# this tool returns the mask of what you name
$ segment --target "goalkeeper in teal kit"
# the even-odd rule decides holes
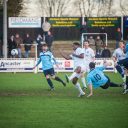
[[[40,52],[39,59],[39,60],[34,68],[40,64],[41,62],[42,64],[42,69],[47,81],[49,85],[51,90],[54,90],[54,87],[52,82],[50,78],[50,77],[55,80],[62,83],[64,87],[65,86],[66,86],[65,82],[55,75],[54,68],[53,67],[54,63],[53,65],[54,62],[57,66],[57,63],[53,55],[48,49],[48,48],[47,44],[43,44],[42,47],[42,52]]]
[[[93,95],[93,88],[96,88],[101,87],[103,89],[107,89],[109,87],[121,87],[121,85],[116,84],[110,81],[109,77],[104,74],[103,71],[108,65],[109,67],[109,63],[105,62],[104,61],[104,66],[100,67],[96,67],[95,69],[95,63],[93,62],[92,61],[89,65],[90,71],[87,76],[87,85],[89,86],[90,94],[86,97],[89,97]]]

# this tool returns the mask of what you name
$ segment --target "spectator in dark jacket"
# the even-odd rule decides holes
[[[25,57],[28,58],[31,50],[31,45],[33,41],[31,40],[33,39],[31,39],[29,34],[26,34],[26,36],[23,42],[24,43],[25,53]]]
[[[12,35],[8,41],[8,56],[9,58],[12,57],[11,52],[12,49],[16,49],[17,48],[16,45],[17,47],[15,40],[14,41],[14,36]]]
[[[120,47],[119,46],[119,42],[121,41],[122,37],[121,29],[119,28],[117,28],[116,37],[116,48]]]
[[[103,46],[105,43],[105,38],[106,40],[105,35],[106,32],[104,27],[101,27],[100,32],[100,34],[101,32],[100,37],[103,42]]]
[[[107,46],[105,46],[103,51],[102,52],[101,57],[104,58],[110,58],[111,57],[111,53],[109,49],[108,50]]]
[[[53,36],[49,30],[47,37],[46,35],[45,37],[45,41],[48,46],[48,47],[51,52],[51,49],[53,41]]]
[[[18,57],[21,58],[22,57],[21,48],[22,43],[23,45],[23,40],[17,32],[14,39],[15,40],[17,47],[18,53]]]

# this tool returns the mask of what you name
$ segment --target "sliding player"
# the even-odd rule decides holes
[[[104,61],[104,66],[95,68],[95,63],[93,62],[92,61],[89,65],[90,71],[87,76],[87,83],[89,87],[90,92],[88,96],[86,97],[89,97],[93,95],[93,87],[96,88],[101,87],[103,89],[107,89],[109,87],[121,87],[120,85],[113,83],[110,81],[109,77],[106,76],[103,72],[104,69],[108,66],[109,66],[109,63],[105,62]]]
[[[128,93],[128,42],[125,47],[126,57],[126,58],[119,61],[118,64],[119,65],[124,66],[126,78],[126,86],[125,84],[123,93],[124,94]]]
[[[57,66],[57,63],[53,55],[49,50],[48,52],[48,48],[47,44],[43,44],[42,47],[42,52],[40,52],[39,60],[35,67],[33,69],[41,63],[42,63],[42,69],[48,83],[50,87],[50,90],[54,90],[54,87],[52,82],[50,78],[51,77],[55,80],[61,82],[65,87],[66,85],[66,83],[57,76],[55,76],[55,74],[53,66],[53,62],[51,61],[55,61],[54,62]]]
[[[74,52],[70,55],[69,56],[61,52],[63,51],[60,51],[61,54],[64,58],[69,60],[72,59],[74,60],[74,68],[75,66],[74,70],[75,69],[73,73],[72,73],[70,77],[69,78],[66,74],[66,78],[67,82],[72,81],[72,82],[79,91],[80,92],[78,96],[79,97],[84,96],[82,95],[86,95],[85,94],[81,88],[80,83],[79,84],[78,80],[82,75],[82,82],[85,88],[86,88],[85,80],[83,76],[84,76],[83,74],[85,69],[84,68],[84,53],[82,48],[81,48],[79,43],[78,42],[74,42],[73,44],[73,48]]]

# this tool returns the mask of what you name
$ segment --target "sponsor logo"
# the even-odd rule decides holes
[[[21,62],[1,62],[0,65],[0,67],[13,66],[20,66]]]
[[[70,61],[65,61],[65,68],[70,67],[71,63],[70,65]]]

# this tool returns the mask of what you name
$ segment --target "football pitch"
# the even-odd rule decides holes
[[[128,94],[124,95],[122,93],[123,88],[110,88],[106,90],[100,89],[94,90],[94,95],[89,98],[85,97],[79,98],[77,97],[78,93],[71,83],[64,87],[60,83],[53,81],[55,87],[55,91],[48,91],[48,85],[42,73],[37,74],[29,73],[15,73],[17,74],[9,73],[0,73],[0,128],[128,128]],[[111,80],[117,83],[123,83],[119,75],[120,74],[109,73],[107,74],[111,79]],[[57,73],[64,80],[64,73]],[[88,89],[86,94],[88,94]]]

